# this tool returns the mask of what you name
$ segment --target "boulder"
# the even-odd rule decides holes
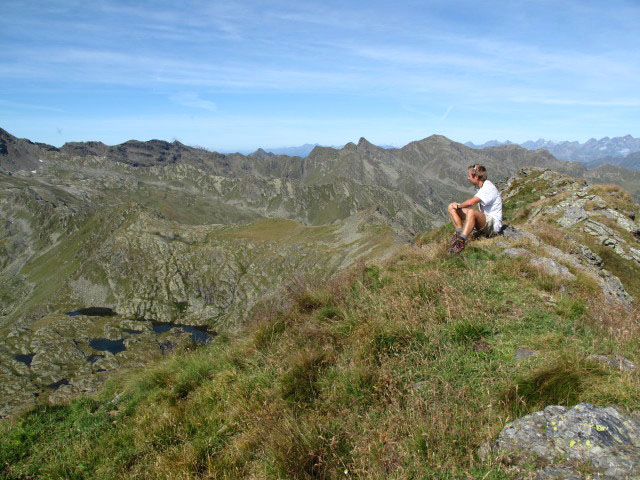
[[[610,357],[603,355],[596,354],[592,354],[587,358],[609,366],[624,372],[634,371],[637,367],[635,364],[623,356],[619,354],[615,354]]]
[[[536,465],[542,465],[536,472],[538,478],[557,478],[562,479],[585,478],[581,472],[589,470],[594,473],[593,478],[639,480],[640,476],[640,423],[636,415],[627,415],[612,407],[599,407],[584,402],[572,408],[560,406],[549,406],[544,409],[508,423],[499,435],[496,442],[483,445],[478,453],[483,457],[491,453],[508,465],[522,467],[534,460]]]
[[[575,280],[575,275],[571,273],[567,267],[550,258],[544,257],[535,257],[537,258],[532,258],[530,262],[534,267],[538,268],[548,274],[560,277],[569,280]]]

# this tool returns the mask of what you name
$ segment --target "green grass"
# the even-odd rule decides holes
[[[296,280],[288,290],[290,309],[264,309],[241,333],[217,337],[213,344],[113,378],[97,398],[77,400],[64,407],[42,407],[0,426],[0,465],[6,478],[192,478],[515,478],[502,465],[482,462],[475,453],[482,443],[494,439],[507,421],[550,404],[572,405],[582,401],[638,409],[639,379],[586,361],[588,354],[621,352],[637,363],[639,338],[632,316],[623,317],[628,332],[622,338],[599,320],[598,295],[578,281],[554,281],[550,286],[520,261],[502,256],[492,240],[475,243],[459,257],[449,257],[441,242],[401,252],[385,266],[358,266],[328,284],[309,284]],[[523,345],[539,352],[527,361],[515,361],[514,351]],[[549,291],[557,301],[547,306],[539,297]]]

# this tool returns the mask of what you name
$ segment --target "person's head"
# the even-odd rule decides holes
[[[468,180],[475,186],[480,186],[487,178],[487,173],[486,169],[483,165],[475,164],[468,167]]]

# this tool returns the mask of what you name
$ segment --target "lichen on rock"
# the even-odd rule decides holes
[[[523,467],[533,459],[545,465],[537,470],[538,478],[584,478],[580,471],[581,465],[591,468],[598,478],[617,479],[640,479],[640,425],[636,417],[622,413],[612,407],[599,407],[586,403],[581,403],[572,408],[560,406],[551,406],[508,423],[493,443],[484,445],[478,453],[482,456],[492,455],[509,465]],[[549,476],[556,471],[557,477]]]

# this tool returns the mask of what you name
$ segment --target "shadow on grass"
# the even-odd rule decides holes
[[[507,410],[516,418],[544,408],[550,405],[572,406],[583,401],[581,397],[586,388],[595,378],[604,374],[599,367],[569,357],[558,359],[555,363],[546,366],[526,376],[516,379],[515,384],[502,393],[502,400]]]

